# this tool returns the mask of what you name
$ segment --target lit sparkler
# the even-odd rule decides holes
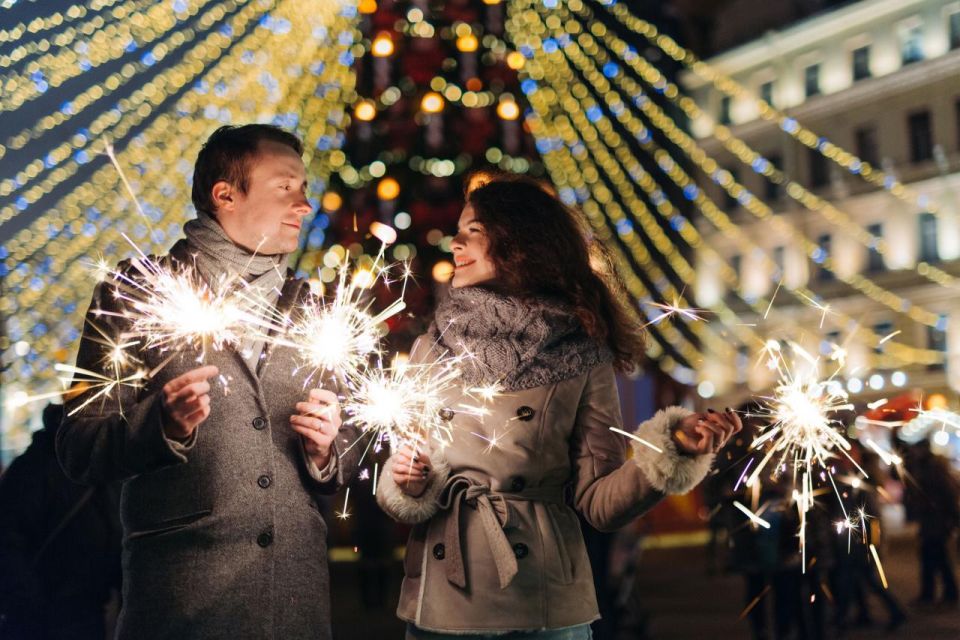
[[[702,321],[704,319],[702,314],[709,313],[709,310],[680,306],[680,298],[675,298],[672,304],[652,302],[645,302],[644,304],[662,311],[660,315],[644,325],[643,328],[661,323],[673,316],[678,316],[690,322]]]
[[[197,361],[203,361],[208,345],[218,350],[230,345],[240,345],[246,328],[264,322],[241,302],[240,298],[226,282],[215,290],[209,286],[190,268],[172,270],[142,254],[130,262],[138,274],[114,273],[118,283],[117,298],[126,303],[127,310],[122,314],[131,322],[127,334],[144,339],[143,348],[165,351],[196,347],[201,353]]]
[[[750,446],[755,450],[766,448],[765,453],[747,480],[747,486],[753,486],[773,461],[773,476],[777,477],[792,468],[794,483],[794,497],[800,517],[800,547],[805,559],[805,541],[806,515],[813,505],[815,494],[814,486],[817,477],[831,484],[847,519],[847,515],[835,483],[829,461],[838,455],[844,455],[867,478],[866,472],[849,456],[851,445],[841,433],[842,423],[833,416],[838,412],[854,408],[842,386],[833,383],[833,375],[823,381],[817,377],[819,361],[797,344],[790,343],[794,362],[789,362],[779,346],[768,345],[767,355],[781,376],[772,397],[761,398],[762,409],[755,416],[767,419],[770,423]]]
[[[452,435],[450,423],[454,411],[446,406],[446,397],[459,387],[460,372],[457,358],[443,358],[420,364],[404,363],[390,367],[379,366],[365,370],[348,382],[354,391],[343,407],[351,418],[366,432],[373,432],[375,441],[386,440],[395,451],[403,443],[420,443],[430,439],[448,444]]]
[[[365,369],[372,355],[380,355],[381,328],[384,322],[406,308],[402,297],[394,301],[378,314],[372,311],[373,300],[363,304],[364,291],[372,284],[368,277],[361,278],[349,277],[350,268],[346,263],[341,266],[338,285],[333,299],[328,301],[321,297],[312,297],[300,306],[289,320],[287,330],[265,337],[273,343],[292,347],[300,353],[305,366],[312,368],[313,372],[328,371],[347,379],[355,378]],[[373,280],[384,277],[387,272],[386,268],[371,272]]]

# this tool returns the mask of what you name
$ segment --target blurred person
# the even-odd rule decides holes
[[[929,440],[922,440],[905,450],[904,464],[907,474],[904,484],[904,505],[908,520],[919,523],[919,551],[921,592],[916,600],[917,604],[925,605],[935,603],[936,583],[940,581],[942,588],[940,603],[954,607],[958,604],[958,589],[950,546],[960,526],[960,486],[944,457],[931,453]]]
[[[837,629],[842,633],[848,629],[852,616],[854,626],[870,627],[873,623],[869,600],[871,594],[880,599],[887,613],[887,630],[891,631],[901,626],[907,620],[903,610],[891,591],[882,586],[875,562],[870,551],[871,543],[877,550],[878,555],[882,555],[879,520],[880,510],[876,487],[881,485],[884,475],[877,455],[864,449],[857,441],[851,441],[852,448],[850,453],[866,473],[865,480],[850,462],[840,463],[843,470],[857,479],[842,490],[853,527],[850,531],[840,531],[834,540],[836,564],[832,573],[832,581],[834,597],[834,622]],[[842,521],[843,514],[835,514],[838,522]]]
[[[66,477],[56,458],[55,439],[63,414],[63,405],[49,404],[43,410],[43,428],[35,433],[28,449],[15,460],[0,480],[0,638],[23,640],[102,640],[113,633],[121,579],[120,554],[119,486],[107,483],[84,486],[73,482]]]
[[[154,374],[141,389],[121,384],[108,401],[89,402],[89,391],[67,403],[68,415],[57,435],[58,456],[70,478],[87,483],[122,481],[123,563],[123,603],[117,636],[120,640],[162,638],[330,638],[330,590],[326,548],[327,527],[318,509],[317,499],[347,484],[355,472],[361,447],[350,447],[360,432],[342,424],[336,388],[318,388],[294,348],[251,337],[221,350],[136,348],[132,355]],[[299,138],[271,124],[218,128],[204,144],[195,163],[192,196],[198,216],[184,224],[184,235],[158,263],[164,268],[189,271],[187,275],[215,290],[242,278],[246,293],[259,295],[275,316],[293,313],[309,292],[308,283],[286,268],[289,254],[297,249],[302,221],[312,210],[306,195],[307,179]],[[113,293],[119,282],[106,280],[97,286],[87,315],[77,360],[78,368],[100,372],[110,360],[110,339],[117,341],[130,330],[124,301]],[[117,268],[135,283],[142,277],[136,266],[126,261]]]
[[[621,287],[591,264],[591,250],[574,214],[555,197],[533,181],[497,179],[470,191],[452,245],[456,267],[451,289],[438,307],[431,330],[413,346],[410,362],[429,362],[442,351],[474,354],[460,365],[466,387],[496,382],[503,391],[486,405],[486,415],[452,411],[453,442],[444,447],[403,447],[389,458],[377,492],[378,503],[394,519],[415,525],[408,542],[398,616],[408,622],[407,638],[434,640],[478,636],[578,640],[591,637],[590,623],[599,617],[590,564],[576,516],[568,497],[589,524],[603,531],[620,528],[670,494],[683,494],[699,483],[711,467],[715,455],[742,426],[733,411],[695,413],[680,407],[667,407],[639,427],[638,433],[663,452],[635,443],[633,459],[626,460],[628,440],[609,429],[622,426],[614,370],[631,370],[643,354],[642,332],[625,305]],[[452,392],[446,405],[455,408],[470,400]]]
[[[744,608],[741,617],[747,617],[753,640],[765,640],[771,637],[770,620],[773,580],[780,558],[780,530],[782,522],[782,510],[771,506],[778,505],[783,496],[775,484],[772,488],[768,483],[761,483],[757,507],[767,506],[762,516],[770,526],[762,527],[752,522],[732,505],[735,500],[750,506],[752,489],[739,480],[751,455],[762,455],[762,451],[751,454],[750,445],[763,430],[764,422],[758,417],[759,407],[756,403],[749,403],[737,409],[743,420],[743,430],[725,451],[723,457],[728,458],[730,472],[715,477],[722,487],[718,491],[723,497],[716,519],[721,519],[728,531],[726,561],[727,570],[742,575],[744,590]]]

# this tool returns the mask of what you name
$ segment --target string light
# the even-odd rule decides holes
[[[188,212],[189,188],[186,178],[192,168],[183,158],[195,155],[202,140],[231,108],[236,116],[253,109],[245,118],[286,118],[288,114],[300,114],[309,175],[316,176],[320,187],[342,153],[335,148],[342,134],[343,116],[342,100],[353,90],[353,71],[341,61],[356,40],[356,14],[347,7],[328,7],[307,12],[303,0],[285,0],[264,20],[257,16],[260,25],[226,56],[211,50],[213,63],[200,82],[183,94],[171,111],[154,115],[151,123],[119,155],[123,165],[138,167],[144,175],[164,176],[157,180],[133,178],[154,230],[151,234],[141,220],[130,220],[123,197],[116,194],[116,180],[105,166],[59,201],[55,207],[7,243],[3,262],[9,294],[1,302],[11,337],[31,331],[32,361],[5,353],[6,361],[16,363],[10,374],[38,389],[51,375],[50,359],[67,357],[62,345],[75,341],[91,277],[83,259],[94,245],[107,253],[109,262],[119,259],[111,254],[123,250],[115,241],[123,230],[153,250],[165,250]],[[56,239],[56,253],[47,254],[46,245]],[[281,119],[276,121],[292,128],[298,123]]]
[[[935,352],[923,352],[927,350],[915,350],[910,355],[911,359],[915,358],[918,356],[923,358],[927,361],[932,361],[936,359],[942,359],[942,355]],[[569,112],[576,114],[578,112],[583,110],[569,104],[564,104],[564,109]],[[614,143],[610,146],[615,149],[620,150],[629,157],[629,154],[623,146],[614,141]],[[603,95],[609,95],[608,87],[598,86],[598,94]],[[899,344],[898,347],[902,347],[902,349],[898,348],[898,355],[904,356],[903,350],[910,349]],[[729,321],[736,321],[736,316],[732,313],[725,319]],[[692,225],[686,225],[681,229],[689,229],[691,234],[695,231]],[[732,270],[728,269],[726,270],[727,280],[732,274]],[[734,229],[737,227],[730,225],[729,220],[724,220],[728,225]],[[530,27],[530,23],[525,23],[524,25],[525,29]],[[598,125],[603,125],[603,122],[602,118]],[[667,158],[660,158],[661,162],[666,159]],[[568,43],[567,49],[572,48]],[[536,28],[532,32],[537,33]],[[539,91],[533,94],[536,96]],[[630,209],[634,209],[633,204]],[[757,304],[752,305],[756,308]],[[623,160],[622,154],[620,159]],[[604,166],[606,170],[608,167]],[[555,175],[553,171],[551,173]]]
[[[692,52],[677,44],[672,38],[659,32],[654,25],[632,14],[623,3],[602,3],[625,27],[642,36],[673,59],[682,63],[726,95],[734,98],[754,101],[762,119],[777,123],[780,129],[809,148],[817,151],[826,158],[877,187],[882,188],[904,202],[937,216],[941,214],[940,206],[902,183],[893,176],[873,167],[868,163],[812,131],[745,88],[733,79],[697,58]],[[582,0],[569,0],[567,4],[572,9],[582,7]]]
[[[841,228],[862,245],[882,255],[889,255],[890,245],[884,238],[876,236],[854,221],[850,215],[814,194],[788,176],[742,140],[734,135],[728,127],[716,123],[713,135],[732,153],[755,172],[783,188],[785,194],[808,209],[819,213],[830,222]],[[605,45],[651,86],[680,108],[688,118],[694,121],[707,118],[695,101],[681,93],[678,87],[641,56],[637,55],[626,42],[609,31],[604,39]],[[927,262],[920,262],[914,269],[921,276],[942,286],[951,287],[957,282],[954,276]],[[617,73],[613,77],[615,82],[629,96],[643,95],[643,90],[627,74]],[[584,33],[583,40],[590,48],[590,53],[597,56],[597,61],[603,65],[609,60],[603,50],[598,48],[589,34]],[[580,5],[579,17],[587,23],[596,18],[586,5]],[[669,117],[651,101],[645,101],[642,106],[658,113],[657,118],[661,121]],[[747,191],[742,185],[733,184],[734,198]],[[693,157],[700,156],[701,152],[695,151]]]
[[[612,103],[611,109],[618,112],[621,123],[627,118],[626,127],[639,138],[644,129],[642,123],[634,119],[627,109],[616,109],[618,100],[610,91],[605,79],[595,68],[588,71],[581,65],[581,69],[597,87],[597,93]],[[718,228],[729,234],[736,233],[738,242],[749,242],[736,226],[698,190],[697,204]],[[665,151],[661,150],[651,139],[641,145],[652,150],[662,168],[666,160],[670,169],[669,174],[685,192],[694,183],[677,164],[671,161]],[[881,289],[861,276],[849,276],[854,286],[860,285],[867,294],[897,311],[901,311],[906,306],[901,299],[891,299],[892,294]],[[696,161],[704,158],[705,154],[697,148],[690,149],[691,141],[671,122],[664,122],[662,116],[657,124],[673,141],[677,143]],[[940,321],[939,317],[923,310],[911,307],[908,313],[914,320],[923,321],[935,327]],[[917,358],[924,362],[938,361],[942,359],[942,354],[932,350],[913,350],[906,352],[912,354],[909,359]],[[597,52],[590,50],[590,56],[578,56],[578,44],[571,42],[563,49],[575,61],[583,65],[585,60],[591,60]],[[904,351],[911,349],[902,345],[898,345],[891,353],[898,355],[905,355]],[[593,39],[585,33],[580,36],[580,41],[589,44]],[[812,243],[807,243],[808,253],[815,251],[817,247]],[[653,102],[645,98],[642,103],[645,107]],[[874,333],[868,332],[868,337],[879,338]],[[772,260],[766,258],[769,265],[775,267]],[[648,113],[654,120],[657,113]],[[812,294],[804,297],[810,299],[815,298]],[[753,251],[758,251],[759,247],[753,246]],[[765,215],[770,216],[768,207]],[[761,202],[758,206],[766,207]],[[825,266],[830,267],[825,260]],[[620,148],[620,144],[613,147]]]

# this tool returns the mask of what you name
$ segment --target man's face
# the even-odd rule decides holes
[[[256,155],[250,162],[246,193],[223,181],[213,186],[214,199],[217,204],[217,219],[229,238],[239,245],[260,255],[288,254],[297,248],[302,219],[312,211],[306,196],[306,170],[301,157],[291,147],[272,141],[260,141]]]

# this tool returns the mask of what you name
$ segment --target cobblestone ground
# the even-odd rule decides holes
[[[621,619],[620,629],[607,638],[667,640],[731,639],[750,638],[747,623],[738,619],[743,607],[743,583],[738,575],[707,575],[705,547],[647,550],[642,557],[635,592],[639,605],[632,620]],[[403,637],[403,627],[394,616],[401,573],[400,563],[394,561],[379,569],[363,566],[358,562],[333,562],[331,566],[334,635],[337,640],[399,639]],[[915,541],[909,537],[890,541],[883,562],[891,590],[904,606],[909,620],[894,633],[885,631],[885,618],[879,601],[871,600],[874,626],[867,628],[851,628],[843,638],[854,640],[870,638],[924,640],[960,640],[960,608],[916,607],[909,604],[918,594],[918,571]],[[367,605],[363,603],[360,577],[362,569],[368,576]],[[836,631],[828,627],[827,638],[841,638]]]

